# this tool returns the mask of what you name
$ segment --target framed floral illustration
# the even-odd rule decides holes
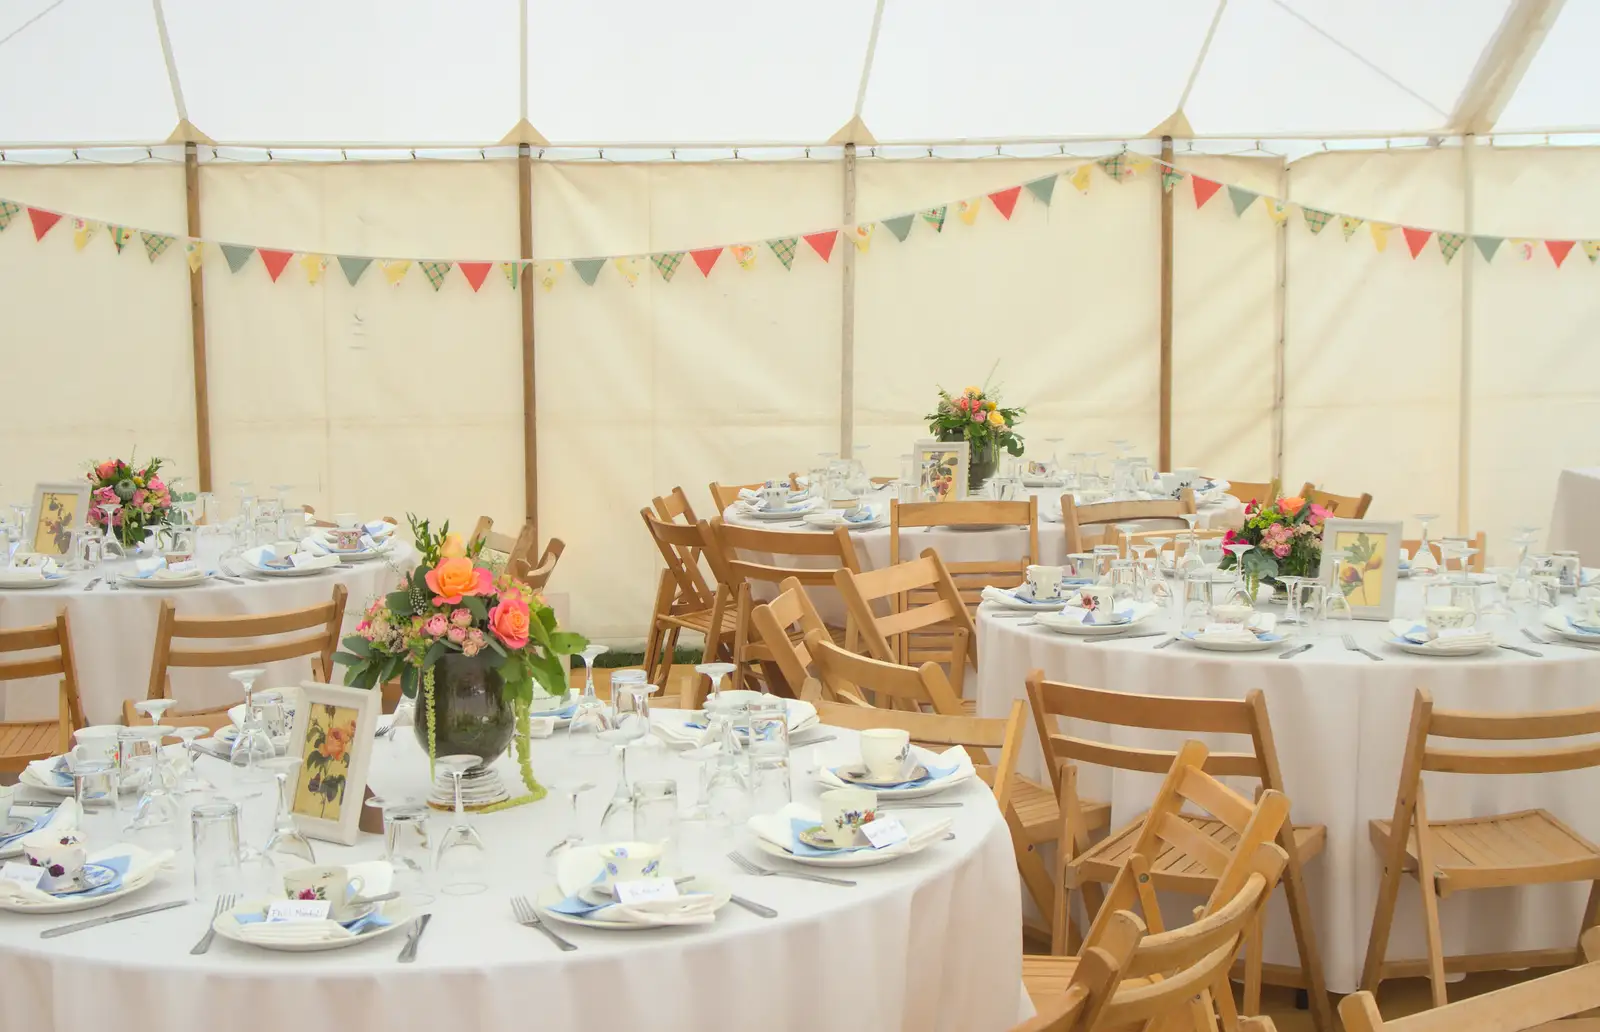
[[[917,473],[917,500],[927,502],[951,501],[964,499],[967,493],[969,453],[967,441],[946,442],[933,439],[922,439],[914,445],[913,458]]]
[[[1402,539],[1402,524],[1329,517],[1323,525],[1322,550],[1323,573],[1327,575],[1332,558],[1330,552],[1342,552],[1343,557],[1339,564],[1337,587],[1349,604],[1352,616],[1357,619],[1387,620],[1393,617],[1398,580],[1398,554]]]
[[[31,514],[32,524],[27,530],[28,535],[17,550],[53,557],[66,556],[71,548],[73,530],[85,524],[89,507],[89,489],[86,483],[80,481],[63,483],[42,483],[35,486]]]
[[[357,838],[375,739],[375,730],[381,704],[380,692],[310,682],[302,684],[303,698],[296,711],[289,741],[291,751],[303,760],[295,772],[290,806],[297,827],[306,836],[351,845]]]

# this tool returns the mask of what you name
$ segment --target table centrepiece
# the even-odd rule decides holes
[[[975,492],[996,472],[1001,448],[1017,458],[1023,454],[1023,439],[1013,429],[1026,410],[1020,407],[1002,407],[987,384],[983,387],[969,386],[955,397],[941,387],[935,411],[925,417],[931,433],[941,441],[965,441],[969,444],[968,489]]]

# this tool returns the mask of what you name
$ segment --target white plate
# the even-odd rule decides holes
[[[70,575],[64,575],[54,577],[44,577],[37,579],[0,579],[0,590],[33,590],[64,585],[71,580]]]
[[[1600,634],[1593,634],[1577,630],[1568,621],[1570,613],[1558,608],[1547,611],[1543,618],[1543,623],[1547,628],[1565,639],[1588,644],[1600,644]]]
[[[282,952],[316,952],[347,948],[381,938],[409,926],[415,915],[403,901],[393,900],[379,905],[382,913],[391,922],[387,925],[369,929],[352,937],[302,942],[271,942],[246,938],[234,914],[264,909],[268,903],[262,900],[237,907],[216,917],[212,926],[218,936],[253,947]]]
[[[958,765],[956,770],[949,775],[914,788],[887,789],[874,790],[879,801],[915,799],[939,794],[968,781],[977,776],[971,761],[960,746],[941,754],[914,746],[912,751],[917,764],[947,767],[953,763]],[[859,787],[847,782],[832,773],[831,767],[857,762],[859,758],[833,759],[818,765],[815,780],[826,789]]]
[[[1264,640],[1258,637],[1253,640],[1208,639],[1204,636],[1186,633],[1181,636],[1191,644],[1200,649],[1211,651],[1236,653],[1265,651],[1284,641],[1284,637],[1275,635],[1269,640]]]
[[[1067,617],[1061,613],[1054,613],[1047,611],[1039,611],[1034,619],[1039,625],[1057,633],[1081,636],[1089,636],[1122,633],[1138,627],[1156,614],[1151,613],[1125,623],[1111,624],[1086,624]]]
[[[807,525],[823,529],[830,529],[841,526],[849,530],[864,530],[883,526],[885,522],[883,515],[875,512],[871,519],[863,521],[847,521],[838,512],[831,511],[823,513],[815,512],[804,515],[803,520]]]
[[[591,917],[581,917],[553,912],[549,907],[594,882],[603,868],[598,846],[581,846],[564,852],[557,864],[557,883],[548,885],[538,893],[535,902],[543,916],[563,923],[610,930],[633,931],[661,927],[680,927],[674,922],[625,921],[607,920]],[[713,911],[720,911],[731,900],[731,890],[719,880],[698,875],[678,887],[685,892],[707,892],[714,896]]]
[[[940,820],[926,827],[908,828],[908,840],[880,849],[862,849],[820,856],[805,856],[795,854],[772,841],[759,830],[762,822],[781,822],[782,827],[787,831],[789,820],[787,809],[776,814],[754,816],[748,822],[757,848],[770,856],[801,865],[820,867],[855,868],[881,865],[919,852],[943,839],[953,822],[950,818]],[[769,832],[777,832],[779,825],[775,823],[768,827]]]
[[[160,864],[151,864],[138,875],[127,877],[117,890],[97,896],[72,895],[55,898],[47,902],[24,901],[0,895],[0,910],[24,914],[61,914],[93,909],[116,901],[139,891],[151,884],[160,870]]]
[[[381,558],[388,554],[389,548],[381,546],[377,548],[353,552],[343,552],[330,550],[329,554],[334,555],[343,563],[363,563]]]
[[[134,587],[162,589],[193,587],[207,582],[211,576],[208,572],[201,571],[183,578],[162,578],[154,576],[142,578],[127,574],[120,575],[119,579],[122,584]]]

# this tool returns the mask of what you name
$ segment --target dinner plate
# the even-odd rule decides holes
[[[1035,616],[1036,623],[1056,633],[1081,636],[1090,636],[1122,633],[1137,627],[1157,614],[1153,611],[1140,615],[1127,622],[1108,624],[1087,624],[1061,613],[1042,611]]]
[[[1469,649],[1442,649],[1426,644],[1414,643],[1399,636],[1386,640],[1386,643],[1406,653],[1437,658],[1458,658],[1478,655],[1496,648],[1496,644],[1491,641]]]
[[[63,585],[71,579],[69,574],[60,574],[53,577],[47,576],[36,579],[0,579],[0,590],[34,590]]]
[[[126,876],[122,885],[114,891],[95,896],[86,896],[74,894],[55,897],[48,901],[22,900],[0,894],[0,910],[25,914],[61,914],[91,909],[111,903],[140,891],[153,882],[161,867],[160,863],[151,862],[136,875]]]
[[[1600,633],[1590,633],[1576,629],[1569,621],[1571,614],[1567,611],[1559,608],[1547,611],[1543,619],[1544,625],[1559,636],[1572,641],[1589,644],[1600,644]]]
[[[752,816],[748,822],[757,848],[771,857],[806,866],[850,868],[877,866],[920,852],[945,837],[953,823],[952,819],[944,818],[925,824],[912,820],[906,827],[908,837],[905,841],[879,849],[866,848],[831,852],[817,856],[795,854],[778,842],[789,841],[793,819],[811,820],[817,817],[816,811],[800,804],[790,804],[776,813]]]
[[[1203,635],[1186,632],[1181,637],[1198,648],[1209,651],[1242,653],[1264,651],[1283,641],[1283,636],[1275,634],[1259,635],[1252,640],[1213,639],[1209,640]]]
[[[308,941],[268,941],[246,938],[241,930],[245,927],[237,921],[236,915],[260,911],[266,908],[267,900],[257,900],[234,908],[217,916],[211,926],[218,936],[249,946],[281,952],[317,952],[347,948],[382,938],[409,926],[415,915],[402,900],[392,900],[379,905],[381,915],[390,922],[382,926],[371,927],[351,937]]]
[[[858,766],[845,768],[835,772],[836,776],[853,786],[857,786],[874,789],[889,787],[928,777],[929,773],[927,767],[919,762],[906,776],[893,778],[879,778],[872,776],[865,768]]]
[[[964,783],[977,775],[971,760],[962,747],[954,747],[942,754],[913,745],[912,757],[917,764],[945,769],[956,767],[952,773],[923,785],[911,788],[882,788],[874,790],[879,801],[914,799],[938,794]],[[835,760],[819,763],[816,773],[816,781],[826,788],[847,788],[856,787],[832,772],[834,766],[854,766],[858,761],[858,757],[848,760]]]
[[[680,927],[682,922],[641,920],[635,921],[607,920],[599,917],[569,915],[549,910],[551,906],[593,884],[601,873],[604,865],[597,846],[579,846],[564,853],[558,862],[556,883],[547,885],[538,893],[535,902],[543,916],[563,923],[610,930],[633,931],[664,927]],[[730,902],[731,892],[724,882],[702,875],[694,875],[678,886],[681,893],[704,892],[713,896],[712,911],[719,911]]]
[[[120,575],[119,579],[122,584],[133,587],[162,589],[193,587],[207,582],[211,576],[210,572],[200,571],[188,576],[179,578],[168,578],[153,576],[143,578],[127,574]]]
[[[353,551],[347,551],[329,550],[328,554],[334,555],[343,563],[362,563],[382,558],[389,552],[388,548],[380,546],[374,549],[365,549]]]
[[[249,565],[248,571],[258,576],[280,578],[298,578],[314,576],[335,570],[339,566],[291,567],[276,569],[263,566]]]

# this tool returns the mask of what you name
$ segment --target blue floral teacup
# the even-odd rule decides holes
[[[620,882],[636,881],[660,876],[663,848],[660,844],[641,842],[621,842],[599,847],[599,854],[604,864],[603,881],[608,886]]]

